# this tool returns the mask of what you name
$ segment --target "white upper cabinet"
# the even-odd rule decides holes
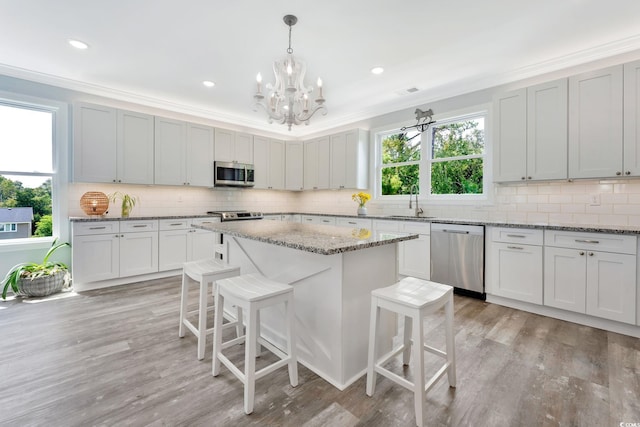
[[[330,181],[330,166],[331,152],[330,139],[328,136],[305,142],[304,147],[304,181],[303,185],[305,190],[329,189]]]
[[[187,185],[194,186],[213,187],[213,170],[214,148],[214,128],[207,126],[189,123],[187,125],[186,164],[186,169]]]
[[[330,189],[366,189],[368,184],[368,132],[358,129],[349,131],[330,136],[331,155],[330,174]]]
[[[154,142],[153,116],[96,105],[83,103],[79,103],[74,106],[74,181],[80,182],[126,183],[135,184],[153,184],[154,166],[153,162]]]
[[[259,189],[284,189],[285,145],[283,141],[274,140],[264,137],[258,136],[254,136],[253,144],[254,148],[254,166],[255,184],[254,188]]]
[[[254,161],[254,138],[252,135],[223,129],[215,128],[215,144],[214,157],[216,161],[234,162],[252,164]]]
[[[160,117],[155,117],[155,184],[172,185],[187,185],[186,166],[186,122]]]
[[[568,98],[568,87],[567,78],[527,88],[527,179],[535,180],[566,179],[568,175],[567,156],[568,137],[567,132]]]
[[[499,182],[526,180],[527,128],[527,117],[526,110],[527,106],[526,89],[522,89],[495,96],[493,101],[495,118],[494,153],[494,181]]]
[[[303,185],[304,177],[303,173],[304,167],[304,146],[303,142],[297,141],[286,141],[285,160],[286,171],[285,176],[285,189],[289,190],[298,191],[303,190]]]
[[[624,172],[625,176],[640,176],[640,61],[625,64],[624,69]]]
[[[495,124],[494,173],[494,181],[499,182],[560,179],[567,179],[567,79],[562,79],[515,91],[497,95],[494,99]]]
[[[591,178],[621,176],[623,172],[623,66],[620,65],[575,76],[569,79],[569,178]]]

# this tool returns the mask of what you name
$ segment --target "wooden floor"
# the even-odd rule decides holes
[[[211,340],[204,361],[197,361],[195,337],[178,338],[179,279],[171,278],[97,291],[32,304],[17,300],[0,303],[0,426],[9,426],[331,426],[414,426],[413,394],[379,375],[375,397],[366,397],[364,377],[342,393],[304,367],[299,367],[300,381],[297,388],[289,387],[286,367],[257,382],[255,411],[248,417],[243,412],[241,384],[223,367],[219,378],[211,377]],[[456,296],[455,316],[458,389],[449,389],[445,378],[427,394],[427,426],[618,426],[622,423],[640,423],[640,340],[633,338]],[[425,320],[427,334],[437,345],[444,345],[440,315]],[[426,356],[428,366],[435,366],[432,356]],[[260,363],[270,360],[266,355]]]

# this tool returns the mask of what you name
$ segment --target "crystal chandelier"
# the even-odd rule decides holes
[[[289,28],[289,44],[286,57],[279,61],[274,61],[273,66],[275,77],[275,84],[266,83],[266,97],[262,92],[262,76],[258,72],[257,79],[257,91],[254,97],[254,112],[260,106],[267,112],[269,123],[277,122],[288,125],[290,131],[293,124],[298,125],[302,123],[308,125],[311,117],[318,111],[322,111],[323,115],[327,113],[322,92],[322,80],[317,78],[318,96],[311,106],[309,98],[313,90],[312,86],[305,87],[304,80],[307,65],[303,62],[294,58],[291,46],[291,27],[297,23],[297,16],[287,15],[282,19]]]

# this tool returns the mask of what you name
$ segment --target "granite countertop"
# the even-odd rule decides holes
[[[418,234],[380,231],[361,228],[351,228],[326,225],[317,225],[288,222],[264,221],[233,221],[235,222],[216,223],[201,225],[193,225],[193,227],[234,236],[324,255],[331,255],[399,242],[419,238]]]
[[[209,217],[214,219],[217,215],[200,214],[202,215],[183,215],[161,216],[141,216],[119,217],[90,216],[80,217],[69,217],[70,222],[83,222],[106,221],[117,221],[140,220],[152,220],[175,219],[180,219],[205,218]]]

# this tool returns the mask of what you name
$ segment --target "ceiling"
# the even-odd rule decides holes
[[[539,0],[534,2],[519,0],[405,0],[397,1],[343,0],[310,1],[118,0],[0,0],[0,74],[21,78],[291,136],[302,136],[406,108],[640,48],[640,0]],[[267,123],[265,112],[251,109],[257,71],[261,71],[264,83],[273,82],[272,61],[284,57],[288,43],[288,28],[281,19],[288,13],[299,17],[291,35],[294,56],[307,62],[307,84],[312,84],[322,76],[328,114],[312,118],[310,126],[297,126],[289,133],[285,125]],[[82,51],[69,47],[68,39],[80,39],[91,47]],[[385,73],[374,76],[370,71],[373,66],[384,66]],[[202,80],[215,81],[216,87],[205,88]]]

